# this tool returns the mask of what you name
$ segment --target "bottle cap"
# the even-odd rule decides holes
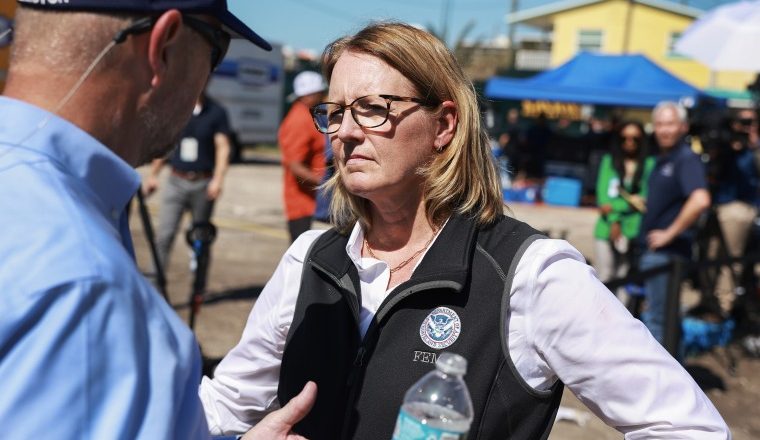
[[[467,360],[463,357],[454,353],[444,352],[439,355],[436,361],[436,368],[446,374],[458,375],[465,376],[467,369]]]

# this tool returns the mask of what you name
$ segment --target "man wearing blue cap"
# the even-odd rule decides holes
[[[11,439],[208,439],[208,429],[197,391],[200,378],[200,355],[192,333],[141,275],[135,266],[125,207],[140,185],[134,167],[166,153],[187,121],[211,71],[221,60],[234,33],[269,51],[270,45],[229,12],[223,0],[20,0],[5,96],[0,98],[0,243],[0,370],[3,381],[0,403],[0,437]],[[275,415],[256,426],[244,439],[288,439],[290,427],[308,411],[316,394],[313,383]]]

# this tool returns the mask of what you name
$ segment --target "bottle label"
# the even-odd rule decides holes
[[[466,440],[467,433],[451,431],[445,429],[437,428],[422,423],[402,409],[399,413],[393,435],[392,440]]]

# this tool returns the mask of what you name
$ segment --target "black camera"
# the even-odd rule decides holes
[[[697,137],[701,143],[703,152],[702,158],[706,165],[706,169],[709,187],[713,189],[722,181],[726,179],[734,170],[733,166],[736,156],[749,147],[749,134],[756,122],[753,114],[752,118],[741,115],[747,111],[736,113],[726,108],[713,107],[696,109],[692,115],[690,133],[692,137]]]

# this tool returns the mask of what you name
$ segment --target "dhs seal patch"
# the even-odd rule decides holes
[[[433,310],[424,320],[420,328],[420,336],[423,342],[430,347],[438,350],[446,348],[453,344],[457,340],[461,330],[461,320],[455,311],[447,307],[440,307]]]

